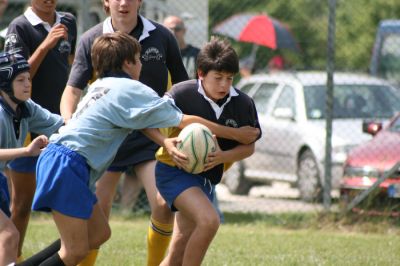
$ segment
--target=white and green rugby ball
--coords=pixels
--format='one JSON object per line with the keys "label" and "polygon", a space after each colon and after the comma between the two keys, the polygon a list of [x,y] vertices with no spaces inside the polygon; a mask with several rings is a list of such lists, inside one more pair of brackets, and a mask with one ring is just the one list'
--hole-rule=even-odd
{"label": "white and green rugby ball", "polygon": [[190,173],[197,174],[203,172],[207,157],[210,152],[214,152],[216,149],[216,144],[213,138],[212,133],[209,128],[199,123],[192,123],[187,126],[179,133],[178,137],[181,141],[177,146],[178,150],[179,150],[187,156],[189,161],[186,165],[184,169],[185,171]]}

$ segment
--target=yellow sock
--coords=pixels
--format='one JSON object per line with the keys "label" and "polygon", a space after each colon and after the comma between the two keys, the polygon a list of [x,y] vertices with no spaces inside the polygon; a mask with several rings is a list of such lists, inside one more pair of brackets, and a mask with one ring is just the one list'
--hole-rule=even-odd
{"label": "yellow sock", "polygon": [[24,259],[23,255],[21,255],[17,257],[17,261],[15,262],[20,263],[24,261]]}
{"label": "yellow sock", "polygon": [[165,254],[172,236],[173,224],[164,224],[157,221],[151,217],[150,226],[149,224],[147,242],[148,246],[147,255],[147,266],[158,266],[164,258]]}
{"label": "yellow sock", "polygon": [[78,265],[79,266],[94,266],[96,261],[97,256],[99,251],[98,249],[91,249],[88,254]]}

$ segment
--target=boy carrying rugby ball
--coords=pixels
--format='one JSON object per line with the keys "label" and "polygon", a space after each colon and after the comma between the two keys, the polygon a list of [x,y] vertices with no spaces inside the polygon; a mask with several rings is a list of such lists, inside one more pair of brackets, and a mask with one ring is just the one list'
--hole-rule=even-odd
{"label": "boy carrying rugby ball", "polygon": [[[156,184],[161,195],[168,203],[172,211],[177,211],[175,225],[168,255],[160,265],[200,265],[212,240],[217,232],[220,223],[218,215],[212,204],[212,190],[214,185],[220,182],[224,168],[233,162],[244,159],[253,153],[255,144],[241,144],[236,141],[219,137],[217,151],[209,154],[205,167],[205,171],[199,174],[193,174],[183,171],[185,161],[175,162],[164,148],[160,148],[156,157],[158,161],[156,167]],[[175,85],[167,94],[174,99],[175,103],[185,114],[199,116],[221,125],[237,128],[244,126],[250,126],[260,129],[257,113],[253,100],[242,92],[232,87],[233,77],[239,70],[239,66],[237,54],[227,41],[212,38],[201,50],[197,59],[197,72],[199,79],[182,82]],[[178,135],[180,129],[172,128],[168,130],[170,137]]]}

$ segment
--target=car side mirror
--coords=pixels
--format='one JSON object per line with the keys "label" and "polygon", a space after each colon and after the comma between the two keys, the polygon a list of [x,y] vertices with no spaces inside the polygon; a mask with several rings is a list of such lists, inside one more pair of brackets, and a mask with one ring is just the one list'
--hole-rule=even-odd
{"label": "car side mirror", "polygon": [[381,130],[383,126],[381,122],[369,121],[363,121],[362,126],[362,131],[371,135],[374,136]]}
{"label": "car side mirror", "polygon": [[279,108],[274,109],[273,114],[273,116],[279,118],[283,119],[287,119],[294,120],[294,116],[293,112],[291,108],[281,107],[277,107]]}

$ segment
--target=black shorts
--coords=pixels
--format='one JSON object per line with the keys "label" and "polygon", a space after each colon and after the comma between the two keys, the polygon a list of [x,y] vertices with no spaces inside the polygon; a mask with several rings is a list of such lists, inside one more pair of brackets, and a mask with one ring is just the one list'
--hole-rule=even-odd
{"label": "black shorts", "polygon": [[143,134],[139,131],[134,131],[130,133],[121,145],[110,167],[122,167],[133,166],[141,163],[147,161],[155,160],[155,154],[159,147],[160,146],[149,139]]}

